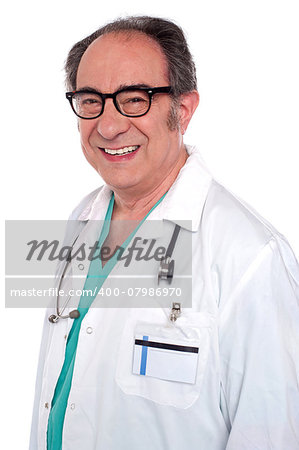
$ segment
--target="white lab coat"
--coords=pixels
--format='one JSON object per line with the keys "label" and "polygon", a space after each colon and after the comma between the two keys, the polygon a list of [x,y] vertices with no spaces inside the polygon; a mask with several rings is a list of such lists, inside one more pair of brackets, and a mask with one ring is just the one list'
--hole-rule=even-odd
{"label": "white lab coat", "polygon": [[[164,200],[151,214],[150,219],[164,219],[170,222],[191,219],[190,228],[183,231],[192,234],[192,309],[186,309],[176,323],[183,330],[196,329],[199,336],[199,357],[195,385],[132,374],[132,362],[134,331],[138,324],[169,326],[168,312],[161,308],[91,308],[82,322],[71,389],[65,418],[62,450],[191,450],[206,449],[210,450],[299,449],[299,396],[298,392],[299,358],[299,316],[298,312],[299,276],[298,264],[286,240],[267,222],[213,179],[203,164],[196,148],[188,146],[189,158]],[[62,320],[54,325],[49,323],[48,316],[52,311],[48,311],[45,320],[36,385],[36,395],[33,416],[30,450],[44,450],[46,446],[46,430],[51,401],[64,358],[66,336],[71,328],[72,320]],[[106,186],[84,198],[72,217],[85,222],[89,219],[103,219],[111,194]],[[74,274],[79,272],[73,263]]]}

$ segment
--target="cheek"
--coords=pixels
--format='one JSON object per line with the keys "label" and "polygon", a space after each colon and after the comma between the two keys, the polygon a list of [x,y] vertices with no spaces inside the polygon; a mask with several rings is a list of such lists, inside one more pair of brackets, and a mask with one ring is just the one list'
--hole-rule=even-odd
{"label": "cheek", "polygon": [[92,127],[88,124],[83,124],[78,123],[78,127],[80,134],[80,140],[82,151],[87,161],[97,170],[97,165],[98,165],[95,151],[90,144],[89,140],[92,133]]}
{"label": "cheek", "polygon": [[78,129],[82,138],[86,139],[85,140],[89,138],[90,135],[94,132],[96,125],[94,122],[94,120],[87,120],[79,119],[78,122]]}
{"label": "cheek", "polygon": [[169,136],[168,119],[167,115],[160,115],[158,119],[149,117],[141,123],[136,125],[136,127],[141,134],[146,138],[147,144],[148,146],[153,147],[152,151],[156,149],[158,152],[158,148],[165,145],[165,143],[168,139]]}
{"label": "cheek", "polygon": [[86,123],[86,121],[84,122],[80,122],[78,123],[78,127],[80,135],[81,146],[85,148],[85,152],[88,151],[90,152],[91,151],[90,138],[93,132],[94,127],[90,123]]}
{"label": "cheek", "polygon": [[90,165],[96,169],[97,169],[97,164],[95,156],[94,157],[94,152],[87,146],[81,141],[81,145],[82,151],[86,159]]}

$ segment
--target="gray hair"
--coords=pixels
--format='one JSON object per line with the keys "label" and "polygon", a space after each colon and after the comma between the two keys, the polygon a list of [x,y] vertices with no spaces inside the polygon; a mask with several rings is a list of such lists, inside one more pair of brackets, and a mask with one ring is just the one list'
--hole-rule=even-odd
{"label": "gray hair", "polygon": [[119,19],[103,26],[93,33],[80,41],[73,46],[69,53],[65,64],[66,80],[66,85],[68,90],[76,90],[76,80],[78,67],[83,54],[91,43],[100,36],[110,33],[115,33],[124,32],[128,33],[141,32],[148,36],[158,43],[167,60],[169,83],[172,87],[172,93],[174,98],[178,98],[181,94],[197,89],[196,71],[193,59],[188,47],[187,41],[181,28],[170,20],[160,18],[145,16],[133,16]]}

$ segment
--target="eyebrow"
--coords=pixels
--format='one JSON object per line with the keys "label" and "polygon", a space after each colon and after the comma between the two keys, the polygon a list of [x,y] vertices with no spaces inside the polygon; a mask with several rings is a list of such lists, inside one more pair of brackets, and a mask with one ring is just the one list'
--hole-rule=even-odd
{"label": "eyebrow", "polygon": [[[116,90],[115,92],[125,89],[129,88],[130,89],[134,88],[138,89],[139,88],[144,88],[149,89],[152,87],[148,85],[143,83],[138,83],[136,84],[120,84]],[[86,91],[96,93],[104,93],[90,86],[84,86],[79,89],[76,90],[79,91]]]}
{"label": "eyebrow", "polygon": [[136,84],[121,84],[117,90],[120,90],[128,88],[146,88],[148,89],[152,87],[148,85],[143,83],[138,83]]}

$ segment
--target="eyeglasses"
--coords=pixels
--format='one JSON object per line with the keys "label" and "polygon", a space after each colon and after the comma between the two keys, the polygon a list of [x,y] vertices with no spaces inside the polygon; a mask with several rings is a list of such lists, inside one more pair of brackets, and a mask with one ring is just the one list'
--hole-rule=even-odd
{"label": "eyeglasses", "polygon": [[150,110],[153,95],[163,93],[169,94],[171,91],[171,86],[150,88],[144,87],[129,86],[111,94],[109,93],[104,94],[92,89],[80,90],[66,93],[66,97],[69,101],[74,112],[77,116],[83,119],[93,119],[98,117],[103,113],[105,105],[105,100],[109,98],[113,99],[114,106],[120,114],[129,117],[140,117],[146,114]]}

